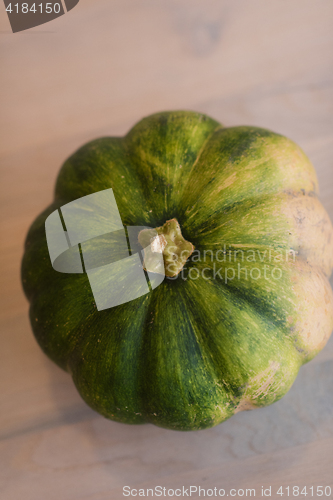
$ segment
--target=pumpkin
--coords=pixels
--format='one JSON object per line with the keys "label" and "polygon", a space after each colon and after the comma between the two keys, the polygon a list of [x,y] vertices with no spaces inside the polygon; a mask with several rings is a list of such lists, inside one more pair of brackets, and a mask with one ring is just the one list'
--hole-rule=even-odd
{"label": "pumpkin", "polygon": [[[102,137],[84,145],[63,164],[56,183],[55,200],[32,224],[27,237],[22,267],[22,279],[25,293],[30,302],[30,319],[34,334],[41,348],[54,362],[70,373],[79,392],[88,405],[109,419],[130,424],[152,423],[169,429],[192,430],[212,427],[240,411],[266,406],[278,400],[290,389],[301,366],[313,358],[325,345],[333,328],[333,298],[328,279],[333,267],[333,231],[329,218],[318,198],[318,184],[314,168],[300,148],[289,139],[265,129],[248,126],[226,128],[203,114],[186,111],[157,113],[142,120],[124,137]],[[150,283],[159,276],[159,285],[136,291],[136,298],[105,309],[97,307],[88,272],[59,272],[52,267],[46,238],[45,223],[51,214],[79,199],[104,192],[113,193],[124,228],[142,227],[133,245],[141,243],[143,272]],[[117,238],[118,231],[86,243],[86,254],[78,245],[81,261],[98,254],[109,255],[113,247],[113,261],[121,268],[128,255],[128,235]],[[163,259],[164,275],[154,267],[153,254]],[[107,286],[108,278],[102,270],[95,278],[97,285]],[[100,221],[88,219],[83,222],[95,229]]]}

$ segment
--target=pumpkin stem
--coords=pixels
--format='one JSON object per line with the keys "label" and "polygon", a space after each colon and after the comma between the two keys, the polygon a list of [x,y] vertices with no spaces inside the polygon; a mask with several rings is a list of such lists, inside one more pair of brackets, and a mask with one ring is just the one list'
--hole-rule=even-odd
{"label": "pumpkin stem", "polygon": [[[138,236],[139,242],[144,249],[144,267],[147,271],[165,275],[169,277],[174,277],[179,273],[194,250],[193,244],[185,240],[182,235],[180,225],[175,218],[165,222],[163,226],[153,229],[145,229],[141,231]],[[156,254],[163,254],[164,270],[160,270],[160,260],[156,258]]]}

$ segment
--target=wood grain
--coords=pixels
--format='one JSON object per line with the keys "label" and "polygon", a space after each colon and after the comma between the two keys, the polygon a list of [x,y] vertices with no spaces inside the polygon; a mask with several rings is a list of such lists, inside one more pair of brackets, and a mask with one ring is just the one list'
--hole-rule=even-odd
{"label": "wood grain", "polygon": [[173,432],[147,425],[137,427],[108,422],[88,408],[80,399],[69,376],[51,363],[35,344],[28,321],[28,306],[20,286],[20,263],[25,235],[32,220],[51,200],[57,172],[63,160],[85,141],[101,135],[122,135],[142,116],[165,109],[192,109],[206,113],[227,125],[252,124],[269,128],[288,136],[300,144],[317,168],[323,203],[333,219],[333,36],[332,23],[333,5],[330,0],[250,0],[206,0],[139,0],[82,0],[71,12],[53,22],[22,33],[11,34],[4,8],[0,8],[1,80],[1,104],[0,143],[1,160],[0,351],[0,498],[7,500],[72,500],[77,499],[100,500],[124,498],[122,487],[152,488],[159,484],[168,488],[196,485],[206,488],[255,488],[258,498],[262,487],[273,487],[272,498],[282,498],[275,493],[279,486],[333,486],[333,338],[317,358],[302,368],[294,386],[284,399],[269,408],[239,414],[216,428],[192,433]]}

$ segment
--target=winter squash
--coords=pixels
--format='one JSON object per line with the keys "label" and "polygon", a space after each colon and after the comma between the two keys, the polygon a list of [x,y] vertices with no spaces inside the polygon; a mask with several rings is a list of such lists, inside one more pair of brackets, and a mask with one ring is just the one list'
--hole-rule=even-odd
{"label": "winter squash", "polygon": [[[328,216],[318,198],[318,185],[314,168],[300,148],[287,138],[264,129],[245,126],[226,128],[207,116],[195,112],[177,111],[156,114],[143,119],[124,138],[104,137],[84,145],[63,164],[57,180],[54,201],[32,224],[27,237],[22,267],[23,286],[30,303],[30,318],[34,334],[43,351],[55,362],[70,373],[81,396],[94,409],[109,419],[132,424],[150,422],[162,427],[180,430],[204,429],[220,423],[239,411],[265,406],[277,401],[289,390],[301,366],[315,356],[325,346],[333,327],[333,295],[328,281],[333,265],[333,230]],[[123,228],[77,244],[67,226],[67,217],[75,200],[89,200],[98,193],[113,194]],[[60,272],[62,264],[52,262],[46,229],[55,217],[60,219],[82,272]],[[129,257],[139,255],[145,283],[136,289],[129,301],[122,280]],[[119,272],[112,283],[125,294],[122,302],[109,306],[111,280],[105,270],[110,265]],[[87,213],[82,223],[89,234],[101,234],[98,220]],[[141,227],[134,241],[129,232],[132,227]],[[81,220],[72,217],[72,232],[80,226]],[[112,254],[111,263],[102,259]],[[89,264],[98,255],[98,263]]]}

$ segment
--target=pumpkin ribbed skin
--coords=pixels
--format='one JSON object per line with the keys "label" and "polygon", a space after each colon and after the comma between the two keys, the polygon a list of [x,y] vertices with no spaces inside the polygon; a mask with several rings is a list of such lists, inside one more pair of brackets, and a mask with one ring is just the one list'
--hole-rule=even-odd
{"label": "pumpkin ribbed skin", "polygon": [[[94,409],[110,419],[134,424],[148,422],[171,429],[192,430],[214,426],[241,410],[268,405],[278,400],[289,390],[301,366],[317,354],[326,343],[333,327],[333,296],[328,280],[333,264],[333,231],[328,216],[318,200],[318,185],[314,169],[298,146],[283,136],[255,127],[224,128],[209,117],[194,112],[165,112],[142,119],[124,138],[100,138],[84,146],[65,162],[57,179],[55,202],[35,220],[28,234],[22,268],[23,287],[31,304],[30,317],[34,334],[44,352],[60,366],[71,373],[75,384],[84,400]],[[45,219],[54,210],[71,201],[107,188],[113,189],[123,225],[160,227],[168,220],[177,218],[184,237],[196,247],[186,266],[186,273],[173,279],[167,279],[150,293],[132,301],[107,310],[97,311],[86,274],[62,274],[52,269],[45,238]],[[277,267],[279,279],[267,279]],[[237,279],[224,280],[234,272]]]}

